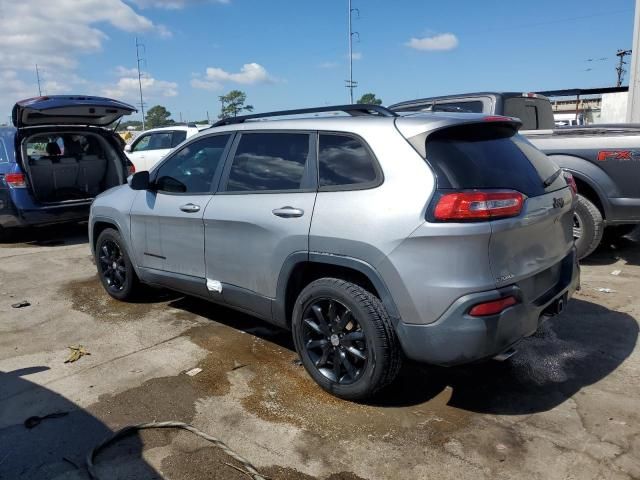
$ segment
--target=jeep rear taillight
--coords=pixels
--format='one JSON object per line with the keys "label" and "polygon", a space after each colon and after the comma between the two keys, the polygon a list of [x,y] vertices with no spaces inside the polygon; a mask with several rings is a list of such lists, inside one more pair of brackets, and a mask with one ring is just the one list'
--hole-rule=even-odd
{"label": "jeep rear taillight", "polygon": [[476,305],[469,310],[469,315],[474,316],[487,316],[494,315],[502,313],[506,309],[518,303],[516,298],[512,296],[508,296],[500,299],[482,303]]}
{"label": "jeep rear taillight", "polygon": [[563,173],[565,180],[567,184],[570,188],[574,197],[576,196],[578,192],[578,188],[574,178],[572,174],[571,173],[567,171],[563,171]]}
{"label": "jeep rear taillight", "polygon": [[469,221],[478,221],[512,217],[520,214],[524,201],[524,195],[516,191],[477,191],[462,191],[442,194],[438,200],[434,209],[434,220],[442,222]]}
{"label": "jeep rear taillight", "polygon": [[20,173],[8,173],[3,176],[8,186],[15,188],[26,188],[26,178],[24,174]]}

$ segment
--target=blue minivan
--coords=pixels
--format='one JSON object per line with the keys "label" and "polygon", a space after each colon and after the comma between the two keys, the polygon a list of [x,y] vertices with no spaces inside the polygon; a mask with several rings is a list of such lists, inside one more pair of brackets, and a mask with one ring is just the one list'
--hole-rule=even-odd
{"label": "blue minivan", "polygon": [[133,106],[113,99],[89,96],[64,96],[60,95],[31,98],[17,103],[12,110],[13,127],[0,127],[0,239],[14,228],[86,220],[93,197],[106,190],[124,183],[129,174],[131,165],[124,153],[121,139],[113,128],[106,128],[122,117],[136,111]]}

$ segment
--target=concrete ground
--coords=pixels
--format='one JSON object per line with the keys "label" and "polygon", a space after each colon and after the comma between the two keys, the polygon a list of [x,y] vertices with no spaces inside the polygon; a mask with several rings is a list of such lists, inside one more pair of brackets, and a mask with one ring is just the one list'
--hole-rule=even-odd
{"label": "concrete ground", "polygon": [[[522,342],[518,354],[509,360],[451,369],[406,365],[399,380],[382,396],[369,404],[348,403],[329,396],[316,387],[298,364],[288,334],[238,312],[169,293],[155,293],[146,303],[128,304],[112,301],[101,288],[90,258],[84,226],[28,231],[15,241],[0,245],[0,479],[88,479],[83,460],[88,451],[114,431],[126,425],[155,420],[185,421],[220,438],[272,479],[536,479],[640,479],[640,349],[637,344],[640,315],[640,244],[627,238],[600,250],[583,265],[582,289],[563,315],[550,320],[538,334]],[[131,436],[101,453],[95,461],[102,479],[247,479],[245,475],[227,464],[239,464],[206,441],[182,431],[154,430]],[[92,354],[72,363],[64,363],[71,345],[81,344]],[[64,417],[47,419],[30,430],[23,425],[26,418],[67,411]],[[196,366],[204,370],[193,378],[183,373]],[[32,305],[15,310],[11,305],[24,299]]]}

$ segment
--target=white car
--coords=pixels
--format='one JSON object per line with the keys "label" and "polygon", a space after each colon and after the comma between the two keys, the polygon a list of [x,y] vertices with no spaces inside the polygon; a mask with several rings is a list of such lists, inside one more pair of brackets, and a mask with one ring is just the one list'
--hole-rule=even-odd
{"label": "white car", "polygon": [[134,166],[136,171],[142,171],[149,170],[174,148],[188,138],[194,135],[203,129],[209,127],[209,125],[199,125],[192,124],[188,125],[177,125],[152,129],[142,132],[132,143],[125,146],[125,153]]}

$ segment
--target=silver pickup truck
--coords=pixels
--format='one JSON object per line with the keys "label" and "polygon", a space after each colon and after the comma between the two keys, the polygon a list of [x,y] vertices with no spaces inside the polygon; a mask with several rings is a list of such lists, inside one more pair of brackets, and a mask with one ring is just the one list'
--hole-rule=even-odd
{"label": "silver pickup truck", "polygon": [[640,223],[640,125],[618,124],[565,127],[555,128],[551,102],[544,96],[532,93],[512,92],[484,92],[426,98],[398,103],[388,108],[398,111],[438,111],[500,115],[519,118],[523,124],[520,132],[526,136],[530,142],[549,156],[556,164],[572,173],[577,184],[579,193],[574,216],[574,234],[579,257],[584,258],[595,250],[602,240],[605,230],[609,237],[626,235]]}

